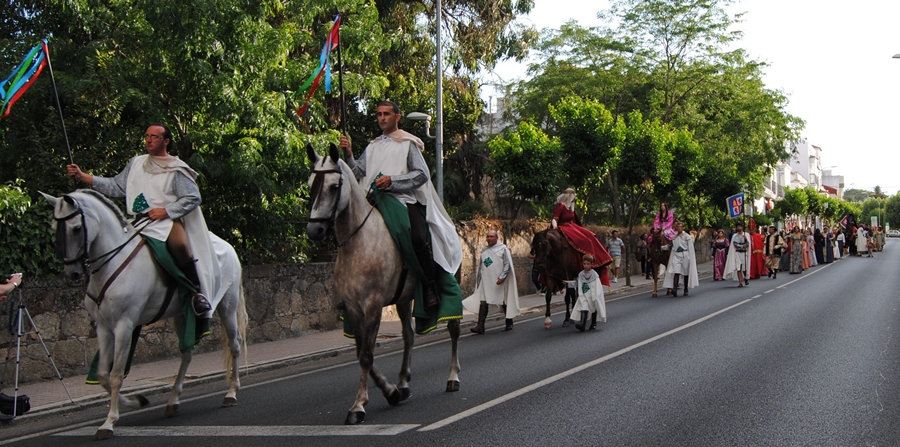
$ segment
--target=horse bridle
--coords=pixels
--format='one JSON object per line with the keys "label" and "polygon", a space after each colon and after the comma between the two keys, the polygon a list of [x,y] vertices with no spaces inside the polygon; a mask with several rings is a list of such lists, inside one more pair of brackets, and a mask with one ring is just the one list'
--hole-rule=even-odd
{"label": "horse bridle", "polygon": [[[363,221],[348,237],[344,242],[339,242],[334,230],[340,198],[338,198],[334,203],[331,210],[330,216],[326,218],[316,218],[310,217],[307,222],[323,222],[328,224],[326,236],[326,241],[334,243],[337,248],[345,247],[365,224],[376,206],[372,206]],[[344,173],[339,167],[334,169],[315,169],[312,171],[314,175],[309,208],[310,213],[318,207],[319,196],[323,188],[324,180],[320,175],[336,173],[339,174],[338,190],[341,191],[344,183]]]}
{"label": "horse bridle", "polygon": [[[139,215],[135,222],[136,231],[125,242],[109,251],[91,260],[88,255],[88,239],[86,219],[83,210],[75,199],[71,196],[67,196],[75,207],[77,209],[65,217],[53,217],[57,224],[56,247],[56,255],[63,260],[64,265],[69,265],[81,262],[86,274],[87,278],[86,285],[89,281],[91,275],[96,273],[114,258],[119,253],[123,250],[125,246],[140,234],[142,229],[148,225],[152,220],[145,215]],[[81,218],[83,238],[80,256],[67,258],[67,243],[66,222],[77,216]],[[96,268],[91,270],[91,265],[104,259],[107,259]],[[142,227],[137,228],[138,224]]]}

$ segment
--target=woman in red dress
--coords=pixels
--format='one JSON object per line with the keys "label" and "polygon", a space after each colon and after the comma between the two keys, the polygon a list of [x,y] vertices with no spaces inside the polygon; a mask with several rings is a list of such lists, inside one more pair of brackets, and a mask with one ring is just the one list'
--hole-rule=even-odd
{"label": "woman in red dress", "polygon": [[758,279],[762,276],[768,276],[769,272],[766,266],[766,258],[764,252],[765,245],[763,239],[758,230],[755,220],[751,219],[750,218],[748,226],[750,230],[752,252],[751,255],[750,270],[749,274],[751,279]]}
{"label": "woman in red dress", "polygon": [[[574,212],[575,190],[569,187],[557,199],[558,204],[554,210],[551,224],[552,228],[560,230],[568,241],[578,253],[572,253],[580,259],[583,254],[591,254],[594,259],[593,268],[605,267],[612,262],[612,258],[594,234],[580,225]],[[609,286],[608,273],[605,268],[601,272],[601,281],[604,285]]]}

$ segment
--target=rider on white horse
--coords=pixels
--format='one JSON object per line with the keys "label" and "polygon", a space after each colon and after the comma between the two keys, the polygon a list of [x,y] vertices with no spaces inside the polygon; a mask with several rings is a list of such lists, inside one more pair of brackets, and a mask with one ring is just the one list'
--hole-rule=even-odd
{"label": "rider on white horse", "polygon": [[199,207],[202,199],[196,182],[197,173],[179,158],[168,153],[174,146],[171,132],[165,125],[151,124],[143,137],[148,154],[132,158],[124,170],[114,177],[106,178],[85,173],[75,164],[67,165],[67,172],[70,177],[91,185],[94,190],[110,197],[126,197],[127,213],[134,215],[146,213],[152,221],[142,231],[143,236],[165,242],[169,252],[179,267],[193,286],[193,309],[198,318],[209,320],[216,303],[210,303],[204,294],[216,289],[214,283],[218,277],[213,270],[216,266],[214,253],[205,221]]}

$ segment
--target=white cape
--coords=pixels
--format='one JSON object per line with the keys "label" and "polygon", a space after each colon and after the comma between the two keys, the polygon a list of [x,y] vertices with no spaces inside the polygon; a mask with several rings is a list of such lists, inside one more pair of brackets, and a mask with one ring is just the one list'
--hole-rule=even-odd
{"label": "white cape", "polygon": [[687,257],[690,259],[684,259],[685,255],[677,253],[674,246],[670,251],[670,255],[667,267],[663,286],[667,288],[674,288],[674,277],[675,273],[673,269],[676,263],[688,262],[689,271],[685,279],[688,283],[689,288],[694,288],[699,286],[699,282],[696,261],[695,251],[692,236],[688,233],[682,233],[691,238],[691,243],[688,244]]}
{"label": "white cape", "polygon": [[578,298],[572,310],[572,314],[574,315],[582,311],[586,311],[590,313],[598,312],[597,322],[607,322],[607,317],[603,287],[597,274],[593,275],[592,281],[586,281],[582,271],[578,276],[576,288],[578,294]]}
{"label": "white cape", "polygon": [[744,278],[749,280],[749,273],[751,269],[752,256],[749,255],[752,253],[752,239],[749,233],[744,232],[744,238],[747,243],[747,251],[743,253],[738,253],[734,245],[734,240],[737,233],[732,236],[730,248],[728,253],[724,270],[724,278],[731,278],[736,281],[738,281],[737,271],[742,269],[744,273]]}
{"label": "white cape", "polygon": [[[481,275],[481,284],[477,284],[474,294],[464,299],[462,303],[466,310],[478,314],[480,305],[483,300],[490,305],[507,305],[505,318],[512,319],[520,314],[520,308],[517,290],[517,283],[511,255],[504,244],[498,243],[491,247],[487,247],[481,252],[479,268]],[[510,271],[503,283],[498,286],[496,282],[503,269],[501,256],[505,250],[510,264]],[[485,266],[486,259],[491,259],[490,265]]]}

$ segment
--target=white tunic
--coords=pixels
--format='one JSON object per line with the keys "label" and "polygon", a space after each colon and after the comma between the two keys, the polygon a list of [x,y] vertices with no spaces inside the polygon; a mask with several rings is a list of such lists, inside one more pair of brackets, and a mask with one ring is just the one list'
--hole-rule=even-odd
{"label": "white tunic", "polygon": [[[417,202],[426,206],[426,218],[431,236],[433,258],[447,273],[454,274],[458,269],[462,260],[462,248],[454,225],[429,179],[426,183],[413,191],[401,192],[388,191],[402,202],[408,204]],[[361,183],[365,189],[372,183],[379,174],[388,175],[404,174],[408,172],[407,159],[410,154],[410,149],[414,147],[420,150],[424,147],[421,139],[401,130],[397,130],[389,135],[390,138],[379,138],[371,142],[366,149],[365,177]]]}
{"label": "white tunic", "polygon": [[578,298],[572,310],[573,314],[581,311],[598,312],[597,322],[607,322],[607,317],[605,303],[605,296],[603,290],[603,286],[600,281],[599,276],[594,270],[590,270],[590,273],[580,272],[578,276],[576,288],[578,294]]}
{"label": "white tunic", "polygon": [[866,230],[862,227],[858,227],[857,234],[856,242],[857,250],[860,252],[865,252],[869,250],[867,244],[868,241],[866,237]]}
{"label": "white tunic", "polygon": [[[128,174],[126,185],[126,206],[129,214],[137,214],[152,208],[162,208],[178,200],[174,195],[172,185],[177,172],[181,172],[194,181],[197,174],[182,161],[177,159],[165,166],[156,165],[148,154],[136,157]],[[181,217],[192,254],[197,261],[197,271],[202,292],[207,298],[214,310],[234,278],[222,278],[217,257],[225,254],[215,252],[221,244],[214,247],[211,238],[216,236],[209,232],[200,208],[198,208]],[[142,234],[165,242],[173,224],[172,219],[160,219],[153,222],[142,230]],[[135,206],[136,201],[139,205],[146,202],[149,207]],[[210,311],[204,318],[212,317]],[[227,250],[223,247],[219,250]]]}
{"label": "white tunic", "polygon": [[[752,244],[750,234],[745,233],[736,233],[732,236],[730,248],[728,253],[724,270],[724,278],[731,278],[738,281],[737,271],[743,272],[746,279],[749,272],[752,258],[750,255],[752,251]],[[738,252],[735,243],[741,241],[741,235],[745,244],[746,252]]]}
{"label": "white tunic", "polygon": [[672,246],[664,280],[664,287],[671,288],[674,286],[674,275],[677,274],[683,275],[688,283],[689,288],[698,287],[699,283],[693,239],[689,233],[681,232],[671,240]]}
{"label": "white tunic", "polygon": [[[501,305],[506,304],[506,318],[511,319],[520,314],[520,310],[515,273],[513,268],[511,255],[507,246],[501,242],[482,250],[477,274],[480,280],[473,295],[463,300],[463,306],[468,310],[474,313],[478,312],[481,302],[485,302],[491,305]],[[508,267],[507,274],[502,284],[495,284]]]}

